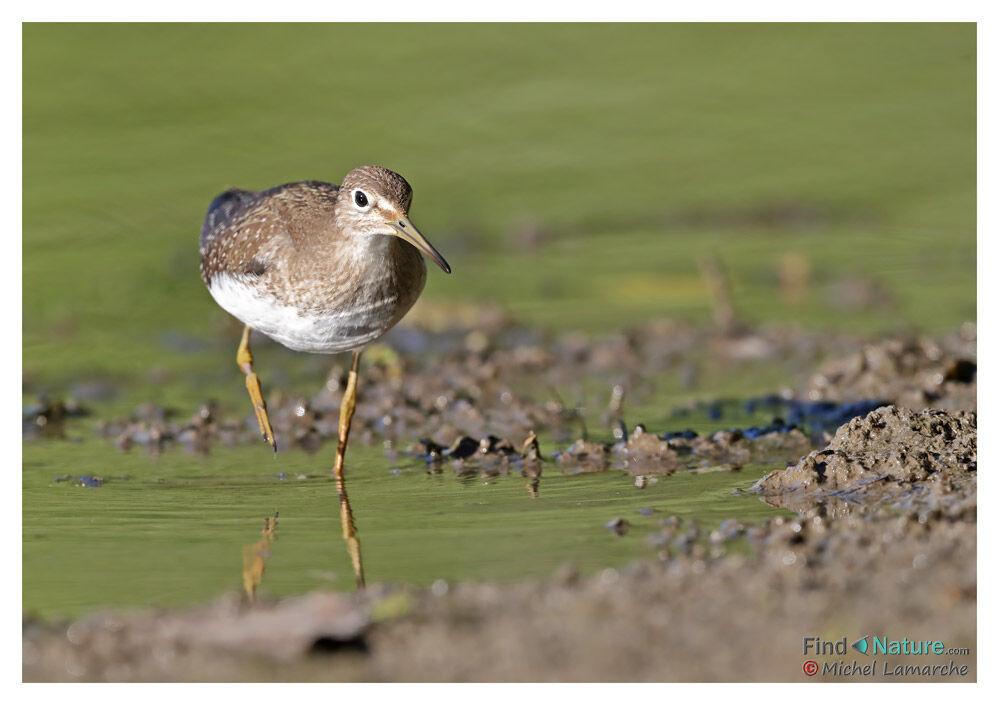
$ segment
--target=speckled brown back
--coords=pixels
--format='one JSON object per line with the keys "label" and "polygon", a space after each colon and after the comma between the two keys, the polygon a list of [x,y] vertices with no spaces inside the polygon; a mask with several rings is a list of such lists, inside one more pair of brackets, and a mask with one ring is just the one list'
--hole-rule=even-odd
{"label": "speckled brown back", "polygon": [[207,212],[200,237],[201,275],[207,285],[217,273],[261,275],[274,260],[289,254],[287,250],[302,251],[316,244],[334,228],[335,201],[339,189],[337,185],[316,181],[305,181],[286,184],[261,192],[254,192],[235,189],[227,191],[214,199]]}

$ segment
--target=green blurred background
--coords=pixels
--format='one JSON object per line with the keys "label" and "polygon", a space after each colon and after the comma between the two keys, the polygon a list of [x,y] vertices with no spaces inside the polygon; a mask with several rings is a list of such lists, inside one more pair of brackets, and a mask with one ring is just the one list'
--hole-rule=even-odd
{"label": "green blurred background", "polygon": [[[227,187],[263,188],[302,178],[337,182],[354,166],[374,162],[403,173],[415,188],[413,219],[452,263],[452,277],[431,269],[423,304],[448,314],[451,305],[493,301],[525,325],[606,332],[659,316],[708,321],[711,309],[698,258],[713,251],[730,272],[739,313],[751,321],[799,322],[809,327],[875,332],[910,326],[933,333],[975,318],[976,166],[976,28],[970,24],[469,25],[265,24],[27,24],[23,31],[23,306],[25,389],[57,388],[96,374],[128,380],[137,398],[186,399],[218,381],[239,398],[241,386],[231,372],[236,328],[209,296],[197,274],[197,237],[211,197]],[[208,365],[221,372],[210,380],[189,376]],[[787,280],[805,282],[789,294]]]}

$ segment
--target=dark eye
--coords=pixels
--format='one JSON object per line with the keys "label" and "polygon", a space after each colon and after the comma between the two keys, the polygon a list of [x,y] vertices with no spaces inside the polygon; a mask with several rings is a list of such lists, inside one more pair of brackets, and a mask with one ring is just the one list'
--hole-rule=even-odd
{"label": "dark eye", "polygon": [[355,203],[360,207],[366,207],[368,204],[368,199],[366,195],[361,191],[357,189],[354,196]]}

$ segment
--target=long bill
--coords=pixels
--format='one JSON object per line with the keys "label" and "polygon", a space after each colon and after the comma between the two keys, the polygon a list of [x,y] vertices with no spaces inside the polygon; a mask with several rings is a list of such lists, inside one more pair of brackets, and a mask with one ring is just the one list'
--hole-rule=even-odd
{"label": "long bill", "polygon": [[451,273],[451,268],[443,257],[417,229],[406,216],[391,224],[397,236],[409,243],[415,247],[438,264],[442,270],[449,274]]}

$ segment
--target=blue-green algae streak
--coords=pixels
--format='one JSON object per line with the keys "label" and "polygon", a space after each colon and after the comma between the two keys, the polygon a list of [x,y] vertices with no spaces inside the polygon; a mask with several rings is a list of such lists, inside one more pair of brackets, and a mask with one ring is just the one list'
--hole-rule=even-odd
{"label": "blue-green algae streak", "polygon": [[[23,604],[25,613],[51,617],[77,615],[100,607],[193,605],[242,587],[242,546],[256,542],[265,516],[279,512],[277,535],[267,562],[260,594],[278,597],[320,588],[352,589],[353,577],[340,532],[336,492],[325,465],[333,445],[313,456],[294,450],[273,456],[265,447],[219,448],[207,458],[170,450],[155,461],[142,452],[121,453],[105,440],[84,440],[79,442],[49,441],[24,444],[23,495]],[[565,475],[552,463],[545,466],[538,497],[532,499],[520,474],[488,478],[457,479],[446,467],[441,474],[429,474],[423,461],[388,462],[379,447],[352,445],[348,455],[348,488],[358,525],[369,581],[427,585],[440,578],[449,581],[472,579],[510,580],[549,575],[567,563],[586,573],[655,556],[645,537],[659,529],[659,520],[673,514],[714,525],[731,516],[752,523],[776,512],[755,498],[733,495],[731,490],[751,483],[763,468],[748,468],[741,473],[675,474],[638,490],[632,477],[619,471]],[[627,518],[631,530],[623,537],[604,528],[615,517]],[[79,486],[78,476],[100,476],[101,487]],[[638,512],[645,506],[657,510],[648,517]]]}

